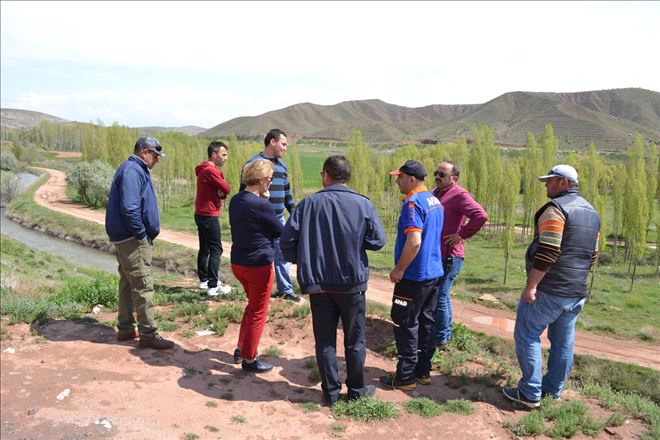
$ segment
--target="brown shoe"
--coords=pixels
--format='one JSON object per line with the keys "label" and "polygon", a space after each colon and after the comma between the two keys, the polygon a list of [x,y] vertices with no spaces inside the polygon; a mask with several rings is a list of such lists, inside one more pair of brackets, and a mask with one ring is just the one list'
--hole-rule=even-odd
{"label": "brown shoe", "polygon": [[157,349],[169,349],[174,346],[174,342],[169,340],[163,339],[158,333],[153,337],[147,337],[141,336],[139,341],[139,345],[143,347],[147,347]]}
{"label": "brown shoe", "polygon": [[124,341],[136,339],[138,337],[138,333],[136,329],[134,327],[133,330],[127,331],[118,331],[117,336],[116,336],[118,341]]}

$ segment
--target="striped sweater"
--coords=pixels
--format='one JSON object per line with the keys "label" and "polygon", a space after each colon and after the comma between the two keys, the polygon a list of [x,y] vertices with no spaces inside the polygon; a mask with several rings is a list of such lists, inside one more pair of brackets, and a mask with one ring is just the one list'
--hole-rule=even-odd
{"label": "striped sweater", "polygon": [[[558,259],[561,253],[561,245],[566,218],[560,209],[553,205],[548,205],[539,218],[538,223],[539,243],[534,258],[533,267],[542,271],[548,272],[552,266]],[[597,246],[592,255],[592,266],[598,253],[598,247]],[[596,246],[599,245],[597,239]]]}
{"label": "striped sweater", "polygon": [[[263,159],[271,161],[274,166],[273,179],[269,189],[270,197],[269,199],[273,207],[278,218],[282,219],[284,216],[284,208],[290,213],[295,206],[291,192],[287,169],[285,163],[279,158],[272,158],[266,157],[262,152],[249,159],[246,163],[247,164],[257,159]],[[245,184],[241,181],[240,189],[245,190]]]}

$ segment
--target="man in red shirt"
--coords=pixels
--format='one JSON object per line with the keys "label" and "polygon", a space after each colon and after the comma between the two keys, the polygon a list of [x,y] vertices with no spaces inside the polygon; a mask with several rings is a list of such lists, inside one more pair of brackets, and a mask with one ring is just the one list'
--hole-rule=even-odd
{"label": "man in red shirt", "polygon": [[441,350],[446,350],[451,337],[452,327],[452,309],[450,297],[451,286],[462,268],[464,259],[464,250],[463,241],[477,233],[488,219],[487,213],[474,199],[471,194],[457,183],[460,173],[459,167],[451,162],[445,161],[439,164],[434,174],[436,186],[432,193],[439,199],[444,208],[444,221],[441,242],[441,254],[443,259],[444,275],[440,281],[435,323],[436,346]]}
{"label": "man in red shirt", "polygon": [[231,191],[230,185],[225,181],[224,175],[220,168],[222,167],[228,158],[227,146],[221,141],[212,141],[208,147],[208,161],[203,162],[195,168],[197,179],[197,188],[195,200],[195,221],[198,229],[199,243],[199,249],[197,261],[197,270],[200,282],[200,289],[206,289],[209,296],[217,296],[222,293],[227,293],[231,292],[231,287],[223,284],[218,278],[220,258],[222,251],[221,236],[219,218],[223,201]]}

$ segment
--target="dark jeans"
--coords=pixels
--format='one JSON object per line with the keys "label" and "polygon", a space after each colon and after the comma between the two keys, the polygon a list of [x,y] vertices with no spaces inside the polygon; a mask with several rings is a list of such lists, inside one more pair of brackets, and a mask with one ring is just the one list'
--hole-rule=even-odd
{"label": "dark jeans", "polygon": [[447,343],[451,340],[452,330],[452,307],[450,295],[453,284],[456,278],[463,266],[464,259],[460,257],[454,257],[443,260],[444,275],[441,279],[438,288],[438,293],[435,328],[435,345],[441,345]]}
{"label": "dark jeans", "polygon": [[440,278],[417,282],[404,279],[395,284],[391,316],[394,326],[394,335],[398,353],[397,373],[397,379],[400,383],[407,384],[415,382],[415,377],[420,377],[430,372],[432,366],[431,359],[435,351],[434,336],[434,324],[437,301],[437,288]]}
{"label": "dark jeans", "polygon": [[354,293],[335,294],[323,293],[309,294],[316,348],[316,358],[322,382],[322,389],[327,403],[333,403],[338,400],[341,389],[341,383],[338,376],[338,365],[336,353],[337,328],[340,317],[344,334],[344,352],[347,374],[346,382],[349,398],[356,398],[365,394],[367,390],[364,384],[363,370],[366,354],[365,325],[366,302],[364,292]]}
{"label": "dark jeans", "polygon": [[199,278],[201,282],[208,281],[208,288],[216,287],[218,283],[218,275],[220,259],[222,254],[221,237],[219,217],[194,215],[195,221],[198,229],[199,247],[197,262],[197,270]]}

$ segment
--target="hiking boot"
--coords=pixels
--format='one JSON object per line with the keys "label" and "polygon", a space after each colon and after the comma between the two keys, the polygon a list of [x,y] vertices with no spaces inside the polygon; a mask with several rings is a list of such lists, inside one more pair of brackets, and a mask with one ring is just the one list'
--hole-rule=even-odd
{"label": "hiking boot", "polygon": [[396,373],[391,373],[393,374],[388,374],[380,376],[379,381],[384,386],[395,390],[398,389],[406,391],[413,391],[416,387],[416,382],[408,383],[409,384],[401,383],[396,377]]}
{"label": "hiking boot", "polygon": [[237,348],[236,348],[233,354],[233,360],[234,364],[239,364],[243,362],[243,359],[241,349]]}
{"label": "hiking boot", "polygon": [[174,346],[174,342],[163,338],[157,333],[152,337],[147,337],[141,336],[139,342],[139,346],[157,349],[169,349]]}
{"label": "hiking boot", "polygon": [[200,281],[199,288],[202,290],[208,290],[208,281],[202,281],[201,283]]}
{"label": "hiking boot", "polygon": [[124,341],[136,339],[138,337],[138,333],[136,329],[134,327],[133,330],[125,331],[118,331],[116,337],[118,341]]}
{"label": "hiking boot", "polygon": [[268,372],[273,369],[273,365],[269,364],[258,359],[255,359],[253,362],[249,363],[245,360],[243,360],[241,365],[243,370],[247,372],[262,373]]}
{"label": "hiking boot", "polygon": [[432,380],[429,372],[425,374],[419,375],[415,377],[416,382],[422,385],[430,385],[432,382]]}
{"label": "hiking boot", "polygon": [[539,400],[531,400],[527,398],[522,394],[518,388],[511,387],[507,387],[502,389],[503,393],[508,399],[512,401],[517,402],[529,408],[537,408],[541,405]]}

